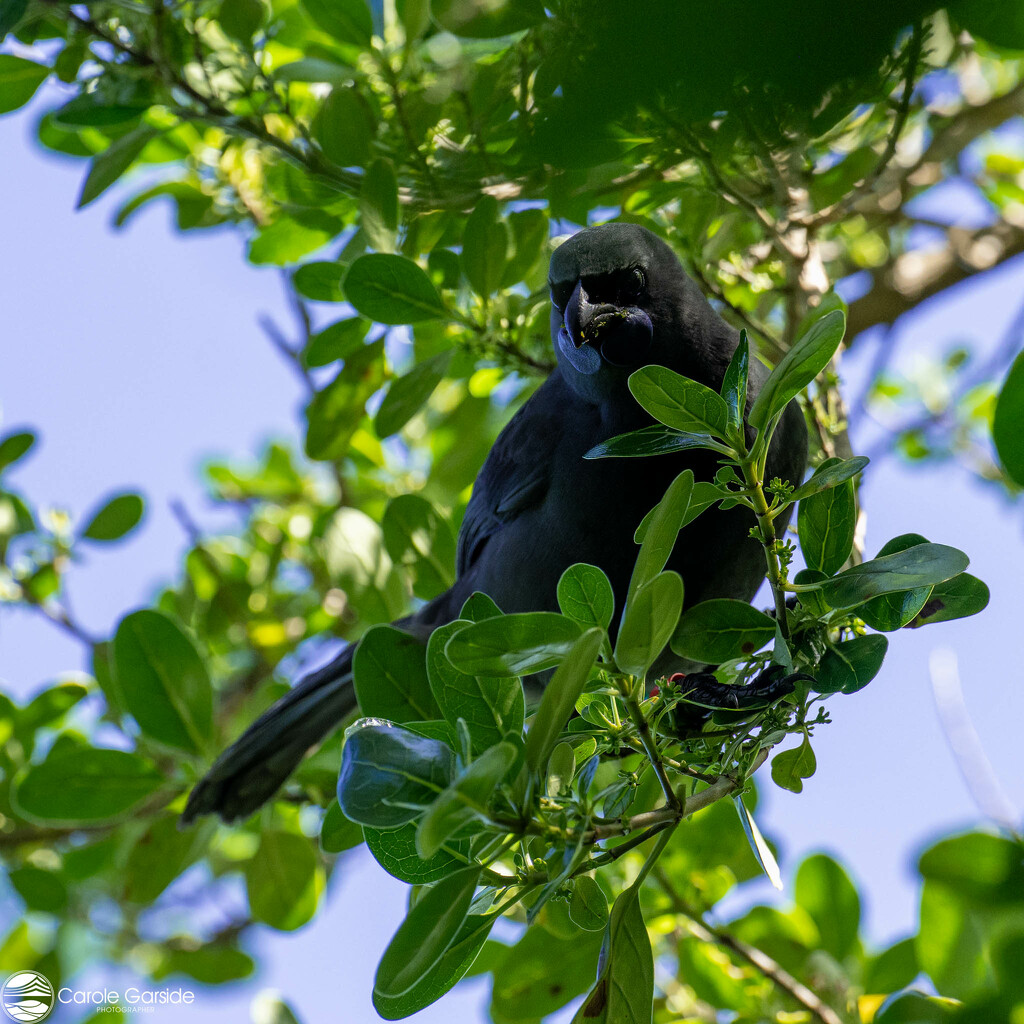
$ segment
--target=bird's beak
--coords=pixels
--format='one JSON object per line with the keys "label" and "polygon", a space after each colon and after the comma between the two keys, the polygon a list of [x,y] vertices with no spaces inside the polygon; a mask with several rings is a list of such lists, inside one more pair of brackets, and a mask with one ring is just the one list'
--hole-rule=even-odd
{"label": "bird's beak", "polygon": [[570,338],[577,349],[588,343],[588,330],[598,308],[590,302],[582,281],[578,281],[570,299],[566,306],[564,317],[567,330]]}

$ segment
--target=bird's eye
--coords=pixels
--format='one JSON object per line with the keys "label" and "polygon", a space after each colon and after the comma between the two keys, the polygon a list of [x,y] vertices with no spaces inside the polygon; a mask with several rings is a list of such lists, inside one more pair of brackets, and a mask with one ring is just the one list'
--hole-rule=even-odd
{"label": "bird's eye", "polygon": [[642,269],[638,267],[634,267],[630,269],[626,283],[626,293],[632,297],[639,296],[644,290],[646,286],[646,278]]}

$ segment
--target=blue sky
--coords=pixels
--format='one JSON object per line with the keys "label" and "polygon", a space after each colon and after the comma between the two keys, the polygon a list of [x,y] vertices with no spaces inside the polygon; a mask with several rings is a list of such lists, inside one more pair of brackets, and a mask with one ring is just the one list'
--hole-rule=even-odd
{"label": "blue sky", "polygon": [[[300,439],[300,389],[256,324],[261,312],[289,321],[276,272],[246,266],[241,236],[230,231],[182,236],[173,231],[169,208],[154,203],[120,233],[109,226],[117,201],[108,195],[80,214],[73,209],[85,165],[42,152],[32,141],[33,109],[0,119],[0,191],[5,255],[0,285],[3,320],[0,430],[28,424],[42,433],[39,449],[12,473],[12,481],[35,500],[84,516],[103,495],[123,488],[140,489],[148,499],[147,521],[127,543],[98,552],[72,573],[71,596],[77,616],[93,631],[104,635],[128,609],[148,602],[161,582],[177,575],[185,541],[168,503],[182,498],[202,524],[219,522],[199,488],[197,468],[209,455],[248,458],[270,437]],[[917,896],[909,869],[915,853],[936,836],[979,820],[938,723],[928,676],[928,657],[935,647],[951,648],[958,656],[966,700],[983,744],[1019,818],[1024,798],[1018,731],[1024,712],[1018,640],[1024,559],[1020,509],[955,465],[909,467],[889,457],[869,468],[862,494],[868,511],[867,551],[872,553],[892,536],[911,531],[964,548],[993,593],[990,608],[979,617],[895,635],[882,673],[864,692],[829,703],[834,724],[816,734],[817,772],[798,797],[764,782],[760,825],[780,841],[785,878],[807,852],[829,850],[847,865],[866,892],[868,932],[877,942],[890,941],[913,929]],[[266,986],[283,990],[305,1021],[336,1020],[336,1001],[344,999],[346,1024],[377,1021],[369,997],[376,961],[402,915],[406,890],[361,852],[345,860],[316,922],[288,937],[260,929],[252,945],[261,965],[257,977],[216,992],[201,991],[189,1020],[242,1019],[255,992]],[[965,340],[982,352],[998,344],[1024,293],[1024,264],[1019,261],[948,297],[934,301],[900,325],[897,337],[863,339],[846,360],[843,371],[856,385],[881,344],[898,344],[896,365]],[[0,611],[0,686],[20,699],[81,664],[80,647],[34,616],[6,609]],[[487,988],[478,981],[418,1016],[424,1022],[477,1019]],[[872,430],[855,411],[854,450],[871,447]],[[775,899],[767,882],[751,887],[757,899]],[[947,200],[967,216],[962,198]]]}

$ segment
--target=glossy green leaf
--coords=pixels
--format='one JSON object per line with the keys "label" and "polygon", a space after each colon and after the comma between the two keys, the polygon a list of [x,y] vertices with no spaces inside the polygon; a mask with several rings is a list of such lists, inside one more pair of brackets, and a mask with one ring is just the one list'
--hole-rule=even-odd
{"label": "glossy green leaf", "polygon": [[614,596],[611,585],[601,568],[584,563],[578,563],[567,568],[560,578],[557,587],[557,598],[562,614],[572,619],[585,628],[596,627],[607,629],[610,624],[614,610]]}
{"label": "glossy green leaf", "polygon": [[[366,165],[370,160],[371,146],[377,131],[376,118],[370,107],[357,90],[347,85],[336,85],[324,99],[312,123],[312,133],[327,158],[342,167],[357,167]],[[326,8],[333,6],[333,0],[317,0]]]}
{"label": "glossy green leaf", "polygon": [[324,887],[324,874],[315,850],[305,836],[280,830],[262,831],[258,848],[246,868],[246,881],[250,910],[255,919],[282,931],[293,931],[309,921],[315,913]]}
{"label": "glossy green leaf", "polygon": [[578,637],[565,653],[554,674],[546,686],[539,706],[526,738],[525,761],[528,770],[542,776],[549,757],[574,709],[596,659],[605,635],[603,630],[593,627]]}
{"label": "glossy green leaf", "polygon": [[654,579],[663,570],[671,555],[688,508],[694,484],[693,470],[685,470],[675,478],[651,513],[631,577],[625,607],[623,611],[623,621],[628,615],[639,590]]}
{"label": "glossy green leaf", "polygon": [[353,848],[363,843],[363,831],[361,826],[346,817],[335,798],[329,805],[322,821],[320,832],[320,847],[326,854],[337,854]]}
{"label": "glossy green leaf", "polygon": [[386,719],[398,723],[435,719],[441,714],[431,691],[425,663],[426,651],[421,640],[390,625],[382,624],[371,628],[358,643],[353,660],[353,670],[356,694],[361,710],[366,717]]}
{"label": "glossy green leaf", "polygon": [[735,796],[733,801],[751,849],[760,866],[776,890],[781,891],[783,887],[781,873],[774,855],[740,796]]}
{"label": "glossy green leaf", "polygon": [[871,1024],[945,1024],[961,1017],[961,1004],[955,1000],[929,994],[919,991],[912,990],[906,992],[896,993],[884,1002],[875,1013]]}
{"label": "glossy green leaf", "polygon": [[545,12],[542,5],[535,0],[493,0],[485,5],[464,0],[431,0],[431,13],[445,29],[457,36],[473,38],[494,38],[522,31],[543,20]]}
{"label": "glossy green leaf", "polygon": [[676,430],[711,435],[724,439],[728,434],[729,408],[723,398],[704,385],[681,375],[663,366],[651,365],[636,371],[629,377],[629,388],[641,406],[658,421]]}
{"label": "glossy green leaf", "polygon": [[789,401],[797,395],[826,367],[841,343],[845,330],[845,316],[841,310],[833,310],[817,320],[797,339],[772,372],[760,391],[747,420],[753,428],[759,431],[784,410]]}
{"label": "glossy green leaf", "polygon": [[228,35],[244,44],[248,43],[266,18],[268,11],[261,0],[222,0],[217,13],[217,20]]}
{"label": "glossy green leaf", "polygon": [[459,618],[473,622],[478,622],[488,619],[497,617],[503,614],[494,601],[486,594],[476,590],[465,602],[460,612]]}
{"label": "glossy green leaf", "polygon": [[398,183],[393,164],[387,158],[378,158],[371,163],[363,179],[359,202],[362,228],[371,246],[379,252],[390,253],[394,250],[400,219]]}
{"label": "glossy green leaf", "polygon": [[573,1024],[586,1024],[592,1020],[601,1024],[651,1024],[653,1017],[654,979],[654,964],[652,950],[639,900],[639,888],[632,886],[620,894],[614,903],[608,923],[602,954],[601,972],[596,984],[573,1019]]}
{"label": "glossy green leaf", "polygon": [[716,441],[710,434],[685,432],[659,424],[655,424],[635,431],[615,436],[591,448],[583,457],[590,459],[613,457],[641,457],[697,449],[707,449],[730,455],[730,449]]}
{"label": "glossy green leaf", "polygon": [[92,202],[112,185],[129,169],[145,148],[159,133],[155,130],[146,126],[142,126],[115,140],[103,151],[93,158],[76,206],[80,209]]}
{"label": "glossy green leaf", "polygon": [[421,860],[416,849],[416,822],[410,822],[396,829],[380,829],[364,826],[363,832],[367,847],[380,866],[395,878],[412,885],[430,884],[446,877],[468,864],[469,841],[461,840],[451,841],[445,844],[443,849],[427,861]]}
{"label": "glossy green leaf", "polygon": [[379,719],[362,719],[346,730],[337,794],[340,807],[350,820],[376,828],[396,828],[417,818],[451,782],[454,771],[454,756],[450,748],[440,741],[426,738]]}
{"label": "glossy green leaf", "polygon": [[995,908],[1024,907],[1024,866],[1019,843],[1008,837],[980,832],[970,832],[943,839],[926,850],[918,860],[920,874],[930,882],[945,886],[960,899],[975,905]]}
{"label": "glossy green leaf", "polygon": [[356,317],[335,322],[312,336],[303,355],[304,361],[307,367],[313,368],[327,365],[335,361],[348,358],[361,349],[370,325],[366,320]]}
{"label": "glossy green leaf", "polygon": [[486,300],[499,288],[505,268],[509,241],[507,227],[500,217],[497,200],[493,196],[483,195],[466,222],[464,233],[461,260],[464,273],[476,293]]}
{"label": "glossy green leaf", "polygon": [[[848,479],[826,489],[819,489],[801,501],[798,510],[798,528],[801,550],[809,567],[831,575],[837,572],[847,560],[852,549],[856,522],[856,505],[852,481]],[[825,473],[841,464],[839,459],[829,459],[814,473]]]}
{"label": "glossy green leaf", "polygon": [[[696,481],[693,486],[681,526],[683,528],[693,521],[703,512],[721,499],[722,493],[716,484],[706,481]],[[634,534],[634,541],[639,544],[643,543],[648,528],[658,506],[654,507],[644,518],[638,526]]]}
{"label": "glossy green leaf", "polygon": [[604,891],[594,878],[583,874],[574,880],[573,892],[569,907],[570,918],[576,925],[586,931],[601,931],[606,927],[609,917],[607,901]]}
{"label": "glossy green leaf", "polygon": [[826,693],[840,692],[850,694],[866,686],[877,674],[880,669],[888,648],[888,641],[884,636],[867,635],[857,637],[838,644],[828,650],[822,658],[816,671],[816,682],[812,687],[819,692]]}
{"label": "glossy green leaf", "polygon": [[840,961],[856,950],[861,917],[860,899],[856,888],[841,865],[825,854],[816,854],[804,859],[796,874],[794,897],[797,904],[807,911],[818,927],[822,948]]}
{"label": "glossy green leaf", "polygon": [[349,302],[364,316],[384,324],[408,324],[448,316],[447,308],[425,272],[415,263],[399,255],[378,253],[361,256],[352,265],[345,279],[344,290]]}
{"label": "glossy green leaf", "polygon": [[279,215],[270,223],[260,228],[250,241],[247,252],[248,262],[258,265],[287,266],[297,263],[307,256],[323,248],[341,228],[341,222],[329,216],[303,211],[292,216]]}
{"label": "glossy green leaf", "polygon": [[678,623],[683,601],[683,581],[676,572],[664,572],[639,589],[626,611],[617,637],[614,652],[615,663],[621,671],[637,676],[644,676],[669,641]]}
{"label": "glossy green leaf", "polygon": [[135,754],[119,750],[83,748],[52,755],[40,764],[32,766],[16,780],[12,799],[17,809],[29,819],[46,823],[89,824],[118,817],[141,803],[156,792],[164,782],[163,776],[152,763]]}
{"label": "glossy green leaf", "polygon": [[373,23],[371,11],[365,0],[301,0],[302,7],[316,26],[343,43],[348,43],[365,47],[369,45],[373,32]]}
{"label": "glossy green leaf", "polygon": [[52,871],[42,869],[29,863],[8,872],[7,877],[10,884],[24,902],[27,910],[59,915],[66,908],[68,896],[66,885],[59,875]]}
{"label": "glossy green leaf", "polygon": [[852,607],[879,595],[942,583],[963,571],[969,563],[969,559],[962,551],[945,545],[928,543],[914,546],[904,551],[874,559],[853,567],[822,583],[820,588],[822,595],[832,608]]}
{"label": "glossy green leaf", "polygon": [[506,264],[501,283],[502,287],[506,288],[524,279],[536,264],[545,248],[549,236],[550,224],[546,211],[538,209],[526,209],[509,213],[508,222],[512,235],[512,252]]}
{"label": "glossy green leaf", "polygon": [[0,115],[26,105],[49,74],[49,68],[39,63],[9,54],[3,52],[0,56]]}
{"label": "glossy green leaf", "polygon": [[794,491],[790,500],[795,502],[853,479],[866,468],[870,460],[866,457],[859,456],[845,460],[831,459],[819,466],[808,480]]}
{"label": "glossy green leaf", "polygon": [[0,0],[0,40],[4,39],[8,33],[13,31],[21,20],[28,8],[29,0]]}
{"label": "glossy green leaf", "polygon": [[193,752],[205,751],[211,737],[213,722],[213,700],[211,683],[205,666],[192,642],[172,620],[160,612],[144,609],[125,616],[119,624],[114,639],[114,667],[118,686],[126,707],[147,736],[169,746]]}
{"label": "glossy green leaf", "polygon": [[894,992],[911,984],[920,971],[913,940],[909,938],[897,942],[869,960],[865,973],[864,984],[865,991],[869,993],[879,993]]}
{"label": "glossy green leaf", "polygon": [[[882,595],[867,602],[857,609],[857,614],[866,624],[879,631],[893,631],[907,624],[917,616],[924,606],[933,588],[926,586],[911,590]],[[927,543],[927,539],[917,534],[905,534],[888,541],[878,552],[879,557],[903,551],[922,543]]]}
{"label": "glossy green leaf", "polygon": [[522,686],[516,677],[479,677],[462,672],[452,665],[445,653],[445,648],[450,638],[467,623],[461,619],[435,629],[429,639],[427,651],[427,670],[432,691],[446,721],[454,728],[461,718],[469,731],[473,752],[479,753],[493,746],[507,736],[521,736],[525,714],[525,704]]}
{"label": "glossy green leaf", "polygon": [[432,599],[450,587],[454,581],[456,544],[449,524],[426,499],[414,494],[399,495],[389,502],[382,520],[384,541],[390,556],[395,563],[404,566],[411,576],[415,595],[426,600]]}
{"label": "glossy green leaf", "polygon": [[459,932],[467,915],[480,874],[480,867],[472,867],[460,871],[438,882],[418,900],[391,940],[379,963],[374,982],[374,997],[387,1000],[402,996],[427,977]]}
{"label": "glossy green leaf", "polygon": [[178,814],[164,813],[148,822],[144,831],[131,846],[124,861],[120,866],[119,876],[124,899],[141,906],[149,906],[192,863],[203,853],[213,827],[211,822],[197,829],[180,830]]}
{"label": "glossy green leaf", "polygon": [[[301,295],[313,301],[336,302],[343,301],[344,297],[341,288],[341,280],[346,268],[343,265],[333,261],[314,261],[300,265],[291,277],[295,288]],[[312,363],[307,360],[307,365],[325,365],[330,359],[322,363]],[[359,338],[365,337],[367,324],[363,323],[363,331]],[[360,325],[360,320],[342,322]]]}
{"label": "glossy green leaf", "polygon": [[917,628],[927,624],[952,620],[976,614],[988,606],[990,595],[989,589],[984,582],[968,573],[961,573],[948,580],[933,586],[926,602],[914,619],[908,623],[908,628]]}
{"label": "glossy green leaf", "polygon": [[773,639],[775,634],[775,620],[745,602],[731,599],[713,599],[697,604],[684,612],[671,639],[671,647],[674,652],[694,661],[715,664],[752,654]]}
{"label": "glossy green leaf", "polygon": [[518,750],[512,743],[502,742],[488,749],[461,772],[444,793],[440,794],[426,811],[417,826],[416,839],[417,854],[424,860],[428,860],[439,851],[444,843],[475,815],[485,813],[488,802],[517,758]]}
{"label": "glossy green leaf", "polygon": [[816,759],[806,734],[800,746],[776,754],[772,761],[771,774],[773,781],[782,788],[798,794],[803,788],[803,780],[813,775],[816,770]]}
{"label": "glossy green leaf", "polygon": [[144,501],[140,495],[132,493],[125,493],[109,499],[89,517],[87,526],[82,530],[82,537],[94,541],[109,542],[121,539],[133,530],[141,521],[144,511]]}
{"label": "glossy green leaf", "polygon": [[445,351],[417,364],[404,375],[392,382],[382,401],[374,420],[374,430],[381,439],[397,434],[428,400],[443,379],[452,358],[452,351]]}
{"label": "glossy green leaf", "polygon": [[490,676],[523,675],[542,671],[558,664],[580,636],[580,626],[569,618],[549,611],[506,615],[488,619],[465,627],[453,635],[446,645],[445,653],[454,666],[467,674]]}
{"label": "glossy green leaf", "polygon": [[999,393],[993,417],[992,434],[998,456],[1009,477],[1018,485],[1024,487],[1024,432],[1020,429],[1024,419],[1024,353],[1019,353],[1015,359]]}
{"label": "glossy green leaf", "polygon": [[723,379],[721,394],[728,412],[728,424],[737,431],[742,428],[746,409],[749,368],[749,346],[746,331],[742,330],[740,336],[740,341],[731,359]]}
{"label": "glossy green leaf", "polygon": [[0,472],[22,459],[31,449],[36,441],[36,435],[29,431],[15,431],[4,435],[0,442]]}

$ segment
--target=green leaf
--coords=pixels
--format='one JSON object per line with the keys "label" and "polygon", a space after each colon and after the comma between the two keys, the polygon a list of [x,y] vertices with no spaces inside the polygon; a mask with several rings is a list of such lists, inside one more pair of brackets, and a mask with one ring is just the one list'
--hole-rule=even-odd
{"label": "green leaf", "polygon": [[312,57],[306,57],[283,65],[274,70],[274,80],[285,85],[294,82],[326,83],[336,86],[348,84],[352,77],[352,68],[334,60]]}
{"label": "green leaf", "polygon": [[822,693],[840,692],[850,694],[862,689],[875,677],[880,669],[888,648],[888,639],[879,635],[868,635],[854,638],[836,645],[828,650],[822,658],[816,671],[816,682],[812,688]]}
{"label": "green leaf", "polygon": [[361,225],[371,246],[379,252],[390,253],[394,250],[400,219],[398,183],[392,162],[385,158],[379,158],[371,163],[363,179],[360,194]]}
{"label": "green leaf", "polygon": [[614,595],[608,578],[600,568],[584,563],[577,563],[567,568],[560,578],[557,587],[557,598],[562,614],[572,619],[585,628],[598,627],[605,630],[609,627],[614,610]]}
{"label": "green leaf", "polygon": [[841,865],[827,855],[817,854],[804,859],[797,871],[794,896],[796,903],[808,913],[818,927],[822,948],[834,956],[840,962],[857,948],[861,911],[858,892]]}
{"label": "green leaf", "polygon": [[268,11],[261,0],[222,0],[217,13],[217,20],[228,35],[244,44],[248,44],[267,16]]}
{"label": "green leaf", "polygon": [[[338,302],[345,300],[341,288],[341,279],[346,268],[342,264],[332,261],[314,261],[303,264],[296,269],[292,276],[293,287],[303,296],[313,301]],[[358,320],[340,322],[344,324],[353,324],[364,327],[360,339],[365,336],[367,325]],[[307,365],[325,365],[325,363],[310,363],[307,356]]]}
{"label": "green leaf", "polygon": [[968,573],[962,573],[933,587],[925,604],[915,618],[908,623],[908,628],[915,628],[932,623],[952,620],[976,614],[984,609],[988,604],[990,595],[989,589],[984,582]]}
{"label": "green leaf", "polygon": [[144,500],[139,494],[125,493],[111,498],[90,517],[87,525],[82,532],[82,537],[95,541],[107,542],[121,539],[134,529],[141,521],[144,511]]}
{"label": "green leaf", "polygon": [[447,30],[457,36],[473,38],[496,38],[525,30],[544,19],[544,8],[535,0],[491,0],[485,5],[458,0],[432,0],[431,12],[436,20]]}
{"label": "green leaf", "polygon": [[589,459],[616,457],[641,457],[697,449],[709,449],[725,454],[732,454],[731,450],[713,439],[710,434],[682,432],[660,424],[656,424],[635,431],[615,436],[591,448],[583,457]]}
{"label": "green leaf", "polygon": [[203,852],[209,840],[212,822],[198,829],[180,830],[178,815],[167,812],[152,820],[141,835],[134,838],[126,859],[119,867],[118,877],[125,900],[143,906],[148,906]]}
{"label": "green leaf", "polygon": [[771,772],[772,780],[782,788],[798,794],[803,788],[803,779],[811,777],[816,770],[816,759],[806,734],[799,747],[780,752],[773,758]]}
{"label": "green leaf", "polygon": [[335,322],[312,336],[304,353],[304,361],[307,367],[313,368],[327,365],[337,360],[346,359],[361,349],[370,325],[367,320],[357,317]]}
{"label": "green leaf", "polygon": [[742,330],[740,334],[740,340],[724,376],[721,393],[727,409],[729,426],[742,435],[742,431],[746,407],[749,370],[749,346],[746,331]]}
{"label": "green leaf", "polygon": [[[924,606],[933,588],[926,586],[920,588],[881,595],[862,605],[857,610],[857,614],[868,625],[879,631],[893,631],[907,624],[917,616]],[[891,539],[878,552],[879,557],[903,551],[922,543],[927,543],[927,539],[917,534],[907,534]]]}
{"label": "green leaf", "polygon": [[961,1017],[962,1004],[953,999],[929,995],[923,992],[911,990],[906,992],[895,993],[878,1008],[872,1020],[872,1024],[943,1024]]}
{"label": "green leaf", "polygon": [[559,938],[542,927],[530,927],[494,970],[491,1009],[492,1017],[497,1020],[535,1022],[559,1009],[570,1000],[588,989],[594,979],[602,935],[598,932],[584,932],[567,939]]}
{"label": "green leaf", "polygon": [[331,382],[316,394],[306,408],[307,430],[305,442],[306,453],[311,459],[329,461],[343,458],[348,454],[350,441],[365,413],[365,404],[384,381],[384,348],[382,340],[367,345],[360,346],[346,358],[344,365]]}
{"label": "green leaf", "polygon": [[[798,530],[801,548],[809,568],[816,569],[830,575],[838,571],[849,556],[852,549],[856,522],[856,505],[852,480],[847,480],[825,489],[818,489],[800,502],[798,510]],[[828,459],[814,474],[824,473],[840,465],[839,459]]]}
{"label": "green leaf", "polygon": [[571,787],[576,766],[575,756],[573,748],[568,742],[559,742],[552,752],[548,761],[546,780],[546,791],[549,799],[555,799],[562,793],[568,792]]}
{"label": "green leaf", "polygon": [[1021,430],[1021,425],[1024,421],[1024,353],[1019,353],[1015,359],[999,393],[993,417],[992,434],[998,456],[1008,476],[1018,485],[1024,487],[1024,434]]}
{"label": "green leaf", "polygon": [[446,721],[455,729],[460,718],[464,721],[469,731],[473,753],[478,753],[493,746],[507,736],[521,736],[525,714],[525,704],[522,686],[516,677],[479,678],[462,672],[453,666],[445,654],[445,647],[451,637],[467,623],[461,619],[435,629],[430,636],[427,649],[427,669],[432,691]]}
{"label": "green leaf", "polygon": [[260,228],[249,244],[247,255],[249,262],[258,265],[287,266],[298,262],[308,255],[324,247],[340,229],[340,222],[325,215],[302,212],[292,216],[280,215],[270,224]]}
{"label": "green leaf", "polygon": [[31,449],[36,441],[36,435],[29,431],[20,431],[6,434],[0,441],[0,472],[23,458]]}
{"label": "green leaf", "polygon": [[683,581],[676,572],[664,572],[640,588],[625,613],[617,638],[614,651],[614,661],[621,671],[636,676],[644,676],[669,641],[678,623],[683,601]]}
{"label": "green leaf", "polygon": [[[213,985],[239,980],[248,977],[254,972],[255,964],[252,958],[242,951],[231,946],[211,942],[196,949],[188,948],[165,949],[160,965],[153,973],[153,980],[158,981],[173,974],[184,974],[204,984]],[[264,1024],[272,1024],[268,1019]],[[273,1024],[286,1024],[282,1021]]]}
{"label": "green leaf", "polygon": [[943,839],[922,853],[918,863],[919,872],[928,882],[946,887],[959,899],[977,906],[996,908],[1021,907],[1024,903],[1024,869],[1019,842],[1007,837],[980,832],[969,832]]}
{"label": "green leaf", "polygon": [[869,960],[865,972],[863,987],[867,993],[879,993],[894,992],[907,986],[916,978],[920,970],[918,963],[913,938],[908,938],[894,944]]}
{"label": "green leaf", "polygon": [[440,881],[418,900],[391,940],[379,963],[374,982],[374,999],[391,1000],[406,994],[426,977],[455,939],[467,915],[480,874],[480,867],[472,867],[460,871]]}
{"label": "green leaf", "polygon": [[522,675],[539,672],[557,665],[567,654],[580,635],[580,626],[565,616],[549,612],[534,612],[499,616],[466,626],[453,635],[446,645],[445,653],[454,666],[467,674],[490,676]]}
{"label": "green leaf", "polygon": [[0,41],[15,29],[28,8],[29,0],[0,0]]}
{"label": "green leaf", "polygon": [[484,299],[489,298],[500,286],[506,263],[509,240],[507,227],[500,218],[497,201],[493,196],[483,195],[467,220],[464,232],[461,260],[464,274],[476,293]]}
{"label": "green leaf", "polygon": [[416,494],[405,494],[392,499],[387,505],[382,522],[384,540],[388,553],[394,562],[405,567],[412,577],[414,595],[422,599],[430,600],[449,588],[454,581],[456,543],[447,520],[441,516],[427,500]]}
{"label": "green leaf", "polygon": [[728,436],[729,408],[723,398],[704,385],[681,375],[663,366],[651,365],[635,371],[628,380],[630,390],[641,406],[661,423],[680,431],[714,435],[723,438]]}
{"label": "green leaf", "polygon": [[[48,67],[26,59],[8,54],[0,54],[0,114],[6,113],[22,106],[30,100],[38,88],[50,73]],[[14,15],[15,11],[6,11],[8,19]]]}
{"label": "green leaf", "polygon": [[654,995],[654,965],[652,949],[640,906],[638,887],[632,886],[620,894],[613,905],[602,950],[602,968],[597,983],[573,1019],[573,1024],[586,1024],[592,1020],[601,1024],[651,1024]]}
{"label": "green leaf", "polygon": [[375,1009],[385,1020],[395,1020],[407,1017],[430,1005],[446,993],[469,971],[480,952],[497,917],[493,915],[469,915],[465,919],[455,937],[437,962],[421,980],[401,996],[391,997],[375,992],[373,998]]}
{"label": "green leaf", "polygon": [[526,209],[509,213],[508,222],[513,238],[512,253],[506,264],[501,283],[502,287],[506,288],[526,278],[540,257],[549,237],[550,224],[545,211],[538,209]]}
{"label": "green leaf", "polygon": [[448,310],[427,275],[415,262],[398,255],[378,253],[360,256],[352,265],[345,279],[344,286],[347,299],[361,314],[380,323],[394,325],[415,323],[447,316]]}
{"label": "green leaf", "polygon": [[[716,484],[706,481],[697,481],[693,486],[687,507],[682,520],[681,529],[693,521],[704,511],[723,497],[722,493]],[[647,530],[658,506],[657,505],[646,514],[634,533],[634,542],[642,544],[646,536]]]}
{"label": "green leaf", "polygon": [[373,20],[369,6],[362,0],[301,0],[301,5],[315,25],[339,41],[365,47],[369,46],[373,32]]}
{"label": "green leaf", "polygon": [[545,689],[538,709],[526,738],[525,761],[527,769],[539,776],[543,776],[548,759],[575,708],[576,702],[582,693],[605,636],[603,629],[593,628],[579,636],[565,654]]}
{"label": "green leaf", "polygon": [[815,321],[794,343],[769,376],[753,405],[748,418],[750,425],[759,432],[773,419],[782,412],[791,399],[797,395],[826,367],[841,343],[845,330],[845,316],[841,310],[833,310]]}
{"label": "green leaf", "polygon": [[25,903],[27,910],[53,914],[60,914],[67,907],[67,886],[57,873],[28,864],[8,871],[7,878],[11,885]]}
{"label": "green leaf", "polygon": [[498,617],[503,614],[495,602],[488,595],[475,590],[466,600],[460,612],[459,618],[473,622],[478,622],[488,619]]}
{"label": "green leaf", "polygon": [[715,664],[752,654],[773,639],[775,632],[775,620],[744,602],[730,599],[713,599],[697,604],[684,612],[671,639],[671,648],[676,653],[697,662]]}
{"label": "green leaf", "polygon": [[164,613],[145,608],[122,617],[114,641],[114,669],[126,709],[146,735],[181,750],[202,753],[206,748],[213,730],[213,690],[203,660],[187,636]]}
{"label": "green leaf", "polygon": [[146,126],[142,126],[115,140],[103,151],[93,158],[77,203],[77,208],[82,208],[92,202],[123,175],[140,155],[148,143],[160,133]]}
{"label": "green leaf", "polygon": [[363,832],[367,847],[375,859],[389,874],[411,885],[423,885],[432,883],[450,875],[468,863],[469,842],[464,840],[452,841],[445,844],[444,848],[427,861],[423,861],[417,853],[415,840],[417,827],[415,822],[410,822],[396,829],[380,829],[364,826]]}
{"label": "green leaf", "polygon": [[358,643],[353,660],[355,690],[361,712],[367,717],[380,718],[399,723],[440,718],[440,712],[430,688],[425,663],[425,648],[421,640],[390,625],[373,626]]}
{"label": "green leaf", "polygon": [[780,871],[774,855],[740,796],[734,796],[733,802],[738,814],[750,847],[762,869],[776,890],[782,891],[783,885]]}
{"label": "green leaf", "polygon": [[251,914],[256,919],[280,931],[293,931],[309,921],[315,914],[324,886],[324,873],[316,852],[309,839],[301,835],[280,830],[261,832],[259,846],[246,868],[246,883]]}
{"label": "green leaf", "polygon": [[392,382],[382,401],[374,420],[375,431],[380,438],[386,438],[400,431],[428,400],[443,379],[452,358],[452,351],[448,350],[417,364],[406,374]]}
{"label": "green leaf", "polygon": [[832,608],[842,608],[855,606],[881,594],[901,591],[941,583],[959,574],[969,565],[969,559],[962,551],[946,545],[927,543],[917,545],[906,550],[862,563],[847,570],[821,584],[821,594]]}
{"label": "green leaf", "polygon": [[790,501],[795,502],[853,479],[868,465],[870,460],[866,457],[861,456],[845,460],[831,459],[817,468],[811,478],[793,492]]}
{"label": "green leaf", "polygon": [[693,470],[685,470],[674,479],[650,515],[641,546],[631,577],[625,606],[622,617],[623,621],[629,615],[631,607],[639,590],[654,579],[664,568],[674,548],[687,511],[694,484]]}
{"label": "green leaf", "polygon": [[454,756],[450,748],[440,741],[426,738],[379,719],[361,719],[346,730],[337,794],[340,807],[349,820],[377,828],[396,828],[417,818],[451,782],[454,770]]}
{"label": "green leaf", "polygon": [[428,860],[440,850],[444,842],[476,814],[483,814],[492,795],[497,789],[518,756],[517,747],[510,743],[502,742],[490,748],[472,762],[434,802],[426,811],[417,826],[416,839],[417,852],[422,860]]}
{"label": "green leaf", "polygon": [[[337,85],[324,99],[312,122],[312,133],[327,158],[340,167],[362,167],[370,160],[371,146],[377,131],[376,117],[364,98],[353,87]],[[332,5],[333,0],[318,0],[326,6]]]}
{"label": "green leaf", "polygon": [[591,876],[581,875],[574,880],[573,892],[569,907],[570,918],[576,925],[586,931],[602,931],[606,926],[609,916],[606,896],[600,885]]}
{"label": "green leaf", "polygon": [[324,853],[333,854],[344,852],[361,844],[363,840],[363,828],[346,817],[335,798],[329,805],[322,821],[320,833],[320,846]]}
{"label": "green leaf", "polygon": [[127,709],[147,736],[169,746],[192,752],[204,752],[211,737],[213,724],[213,701],[211,684],[205,665],[189,638],[172,620],[160,612],[144,609],[125,616],[119,623],[114,640],[114,665],[117,684]]}
{"label": "green leaf", "polygon": [[32,766],[15,781],[12,803],[28,819],[46,823],[89,824],[117,817],[135,807],[158,790],[165,781],[153,763],[134,754],[118,750],[81,748],[66,753],[52,754],[42,764]]}

